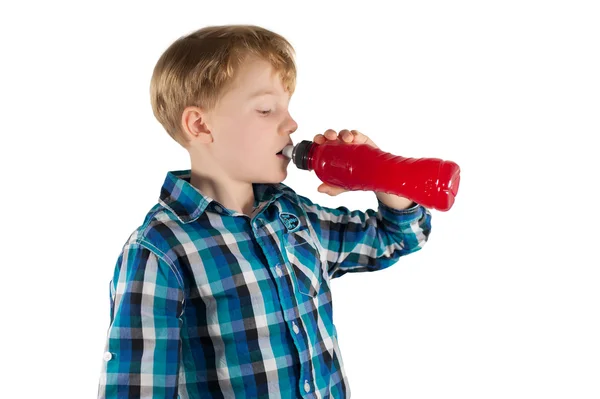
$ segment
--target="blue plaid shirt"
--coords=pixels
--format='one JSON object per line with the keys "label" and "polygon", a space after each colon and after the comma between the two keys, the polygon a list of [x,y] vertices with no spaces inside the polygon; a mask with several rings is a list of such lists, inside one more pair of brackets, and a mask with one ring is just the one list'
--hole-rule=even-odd
{"label": "blue plaid shirt", "polygon": [[430,211],[418,205],[406,210],[395,210],[378,201],[379,210],[351,211],[344,207],[334,209],[318,206],[283,184],[253,184],[256,211],[250,216],[227,209],[214,200],[202,194],[190,184],[190,170],[168,172],[161,191],[159,201],[148,213],[142,225],[131,234],[118,258],[110,287],[110,320],[98,391],[98,398],[346,398],[351,396],[333,321],[330,280],[350,272],[377,271],[393,265],[399,258],[423,248],[430,233]]}

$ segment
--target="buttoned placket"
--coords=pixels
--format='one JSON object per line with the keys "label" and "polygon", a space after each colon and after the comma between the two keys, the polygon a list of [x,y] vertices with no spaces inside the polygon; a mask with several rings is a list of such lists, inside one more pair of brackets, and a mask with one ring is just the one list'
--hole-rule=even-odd
{"label": "buttoned placket", "polygon": [[[257,231],[261,230],[264,226],[264,223],[259,219],[255,219],[253,223],[254,230]],[[278,279],[282,279],[284,275],[281,263],[275,266],[275,273],[278,277]],[[306,379],[304,381],[303,388],[306,393],[310,393],[312,388],[310,380]],[[300,329],[296,322],[292,320],[292,329],[295,335],[297,335],[300,333]],[[252,213],[251,220],[257,215],[258,215],[262,207],[259,204],[259,207],[255,209]],[[278,280],[277,284],[279,285],[280,283]]]}

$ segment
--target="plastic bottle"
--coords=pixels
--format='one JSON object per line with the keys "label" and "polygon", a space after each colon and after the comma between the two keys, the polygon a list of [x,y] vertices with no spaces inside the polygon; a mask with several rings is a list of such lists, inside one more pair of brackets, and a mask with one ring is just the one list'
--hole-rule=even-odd
{"label": "plastic bottle", "polygon": [[311,141],[305,140],[294,146],[290,145],[285,147],[282,153],[293,161],[298,168],[315,172],[318,178],[325,183],[349,190],[359,190],[383,192],[408,198],[425,207],[445,211],[449,210],[453,204],[458,191],[460,179],[460,168],[456,163],[435,158],[407,158],[391,154],[365,144],[349,144],[338,141],[328,141],[320,145]]}

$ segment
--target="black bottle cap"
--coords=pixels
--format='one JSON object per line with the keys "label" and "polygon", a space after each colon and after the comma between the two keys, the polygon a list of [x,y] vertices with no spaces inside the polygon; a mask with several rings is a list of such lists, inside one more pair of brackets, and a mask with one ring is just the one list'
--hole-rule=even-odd
{"label": "black bottle cap", "polygon": [[304,170],[308,170],[308,156],[313,143],[313,142],[308,140],[304,140],[297,144],[293,153],[293,161],[295,165],[299,168]]}

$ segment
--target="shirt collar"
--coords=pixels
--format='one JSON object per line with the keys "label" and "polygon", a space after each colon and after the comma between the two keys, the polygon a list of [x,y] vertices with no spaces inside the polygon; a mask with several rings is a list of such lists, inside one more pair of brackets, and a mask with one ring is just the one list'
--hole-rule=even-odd
{"label": "shirt collar", "polygon": [[[211,202],[217,202],[216,200],[202,193],[190,184],[191,173],[191,169],[170,171],[167,174],[160,192],[159,203],[166,208],[172,211],[182,223],[187,223],[194,221],[204,212]],[[294,191],[283,183],[271,184],[253,183],[253,187],[255,198],[254,207],[265,201],[273,200],[283,195],[294,195]]]}

